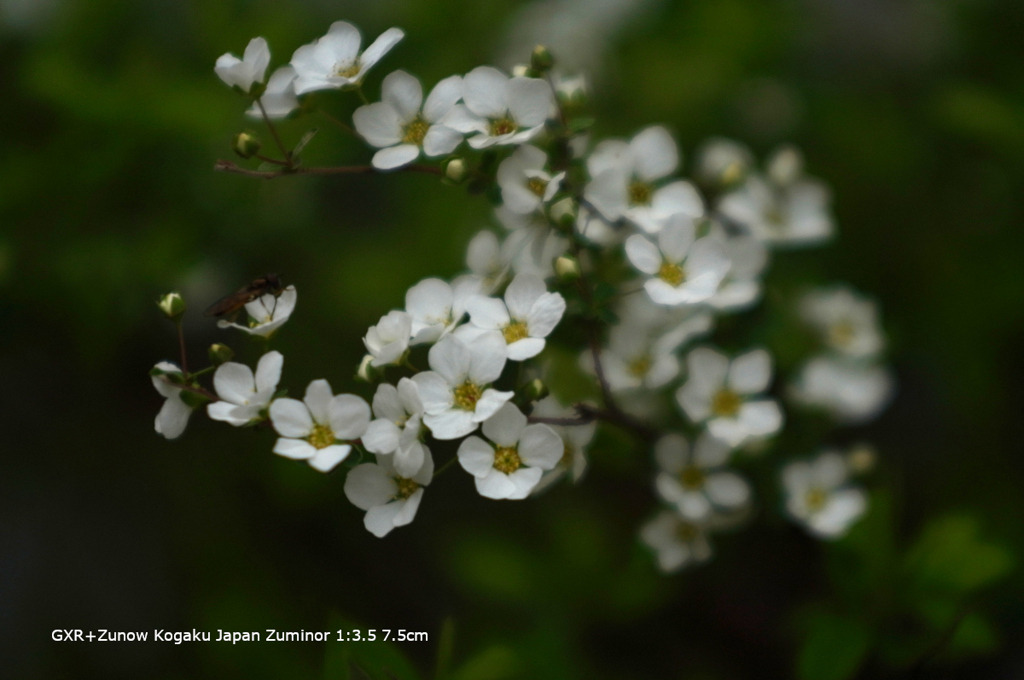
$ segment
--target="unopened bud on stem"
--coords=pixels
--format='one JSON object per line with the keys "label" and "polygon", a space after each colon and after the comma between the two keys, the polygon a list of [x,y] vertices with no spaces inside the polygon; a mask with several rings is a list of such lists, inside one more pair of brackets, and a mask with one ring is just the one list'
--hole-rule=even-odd
{"label": "unopened bud on stem", "polygon": [[466,178],[468,174],[468,168],[464,159],[460,157],[453,157],[447,161],[444,167],[444,175],[446,179],[456,184],[462,183]]}
{"label": "unopened bud on stem", "polygon": [[210,346],[208,350],[208,355],[211,362],[212,363],[217,366],[230,361],[233,359],[235,353],[231,348],[226,345],[219,343],[215,343]]}
{"label": "unopened bud on stem", "polygon": [[185,312],[186,308],[185,301],[179,292],[171,292],[161,297],[157,303],[160,310],[167,318],[173,322],[177,322]]}
{"label": "unopened bud on stem", "polygon": [[243,132],[236,135],[233,145],[234,152],[244,159],[249,159],[258,154],[261,149],[261,143],[254,133],[248,132]]}
{"label": "unopened bud on stem", "polygon": [[554,268],[556,273],[559,278],[564,281],[572,281],[578,279],[581,273],[579,262],[574,258],[570,256],[561,256],[555,260]]}
{"label": "unopened bud on stem", "polygon": [[379,371],[372,366],[371,363],[375,357],[367,353],[362,360],[357,371],[356,378],[369,383],[375,382]]}
{"label": "unopened bud on stem", "polygon": [[547,47],[543,45],[536,45],[531,55],[531,68],[541,74],[545,73],[553,67],[554,61],[553,56]]}

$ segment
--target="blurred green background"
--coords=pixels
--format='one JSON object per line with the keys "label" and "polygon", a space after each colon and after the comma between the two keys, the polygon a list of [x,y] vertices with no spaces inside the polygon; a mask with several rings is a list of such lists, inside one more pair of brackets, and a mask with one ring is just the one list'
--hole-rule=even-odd
{"label": "blurred green background", "polygon": [[[1024,550],[1024,313],[1024,67],[1024,4],[1008,0],[754,0],[541,2],[392,0],[341,4],[310,0],[0,0],[0,406],[0,676],[15,678],[344,678],[353,659],[374,678],[407,677],[400,654],[423,675],[462,678],[1016,678],[1024,676],[1024,583],[1014,564]],[[457,273],[467,239],[489,219],[486,202],[425,176],[291,177],[269,183],[211,172],[245,122],[244,103],[213,76],[213,60],[263,34],[279,64],[338,19],[354,21],[368,38],[395,24],[408,34],[370,78],[371,98],[382,75],[402,66],[429,83],[486,62],[509,66],[504,55],[542,40],[591,77],[598,135],[626,135],[653,121],[672,127],[688,155],[708,134],[730,134],[762,154],[784,140],[804,147],[810,171],[832,184],[841,236],[830,248],[778,256],[768,293],[807,281],[847,281],[881,301],[900,391],[890,410],[871,427],[841,432],[830,441],[872,440],[881,452],[872,513],[845,542],[824,547],[778,517],[773,497],[762,498],[753,522],[735,535],[717,537],[715,561],[676,577],[660,577],[633,532],[654,506],[646,453],[611,431],[601,434],[587,481],[521,504],[485,501],[459,471],[438,479],[414,524],[379,541],[362,528],[361,513],[346,502],[339,479],[272,455],[269,432],[238,431],[196,416],[182,440],[167,443],[152,432],[160,402],[145,372],[160,358],[176,359],[176,343],[153,303],[159,293],[179,287],[192,304],[186,338],[195,359],[214,341],[242,342],[197,313],[206,303],[263,272],[276,271],[300,290],[298,311],[275,344],[286,356],[284,383],[296,393],[312,378],[327,377],[337,391],[351,391],[363,332],[421,277]],[[337,628],[340,624],[429,632],[430,641],[386,647],[304,644],[59,644],[49,641],[52,628],[293,630]],[[307,163],[365,163],[370,152],[316,120],[322,131],[306,153]],[[292,144],[311,126],[303,119],[283,128]],[[346,115],[352,102],[331,94],[323,106]]]}

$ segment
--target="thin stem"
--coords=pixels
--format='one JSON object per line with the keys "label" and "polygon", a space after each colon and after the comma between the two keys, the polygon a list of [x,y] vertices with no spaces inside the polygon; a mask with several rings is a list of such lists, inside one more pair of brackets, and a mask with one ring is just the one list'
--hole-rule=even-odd
{"label": "thin stem", "polygon": [[345,123],[345,122],[322,109],[318,109],[319,113],[329,120],[332,123],[348,133],[358,137],[359,136],[353,127]]}
{"label": "thin stem", "polygon": [[175,322],[179,345],[182,372],[184,379],[188,380],[189,374],[187,360],[187,355],[184,338],[181,318],[179,317]]}
{"label": "thin stem", "polygon": [[[260,171],[245,169],[230,161],[224,160],[218,160],[214,167],[215,171],[227,172],[260,179],[274,179],[278,177],[290,175],[323,175],[346,174],[366,174],[380,172],[372,166],[299,167],[291,166],[278,171]],[[424,165],[408,165],[396,170],[437,175],[443,174],[440,168]]]}
{"label": "thin stem", "polygon": [[648,426],[624,412],[607,408],[600,408],[584,403],[577,403],[574,407],[578,412],[578,417],[546,417],[530,416],[527,420],[531,423],[537,423],[567,427],[582,426],[598,421],[606,422],[617,425],[632,432],[646,441],[653,442],[659,438],[658,431]]}
{"label": "thin stem", "polygon": [[290,165],[288,162],[275,159],[265,156],[261,154],[255,154],[256,158],[265,162],[286,167]]}
{"label": "thin stem", "polygon": [[433,478],[436,478],[440,475],[445,471],[451,467],[457,462],[458,458],[457,456],[454,456],[434,472]]}
{"label": "thin stem", "polygon": [[256,103],[260,111],[264,121],[271,133],[282,155],[287,161],[286,165],[291,166],[291,154],[285,147],[275,127],[269,117],[262,103],[261,98],[257,98]]}
{"label": "thin stem", "polygon": [[368,104],[370,103],[362,89],[362,85],[360,82],[355,88],[356,92],[363,104]]}

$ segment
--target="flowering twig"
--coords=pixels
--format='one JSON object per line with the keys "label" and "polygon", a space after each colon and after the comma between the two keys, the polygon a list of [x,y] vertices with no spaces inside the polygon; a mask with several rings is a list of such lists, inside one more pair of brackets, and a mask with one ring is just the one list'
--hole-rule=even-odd
{"label": "flowering twig", "polygon": [[618,425],[633,432],[646,441],[652,442],[658,439],[660,435],[658,431],[644,424],[618,409],[600,408],[584,403],[577,403],[574,407],[579,415],[574,418],[565,418],[532,416],[528,418],[529,422],[568,427],[587,425],[596,421],[603,421]]}
{"label": "flowering twig", "polygon": [[[279,171],[260,171],[243,168],[230,161],[224,160],[219,160],[215,163],[214,170],[224,172],[228,172],[261,179],[274,179],[281,176],[306,174],[305,175],[360,174],[379,173],[380,171],[370,165],[360,166],[306,167],[287,167]],[[442,171],[437,167],[422,165],[408,165],[396,170],[402,171],[441,175]]]}

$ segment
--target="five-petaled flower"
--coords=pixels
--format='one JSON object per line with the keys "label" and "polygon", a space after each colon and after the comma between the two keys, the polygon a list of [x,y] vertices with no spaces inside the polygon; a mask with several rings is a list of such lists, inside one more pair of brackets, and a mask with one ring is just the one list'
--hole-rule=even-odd
{"label": "five-petaled flower", "polygon": [[551,201],[558,191],[565,176],[564,171],[551,175],[545,169],[548,156],[534,145],[522,145],[498,166],[497,181],[501,191],[504,204],[513,211],[522,214],[529,214],[539,209],[542,205]]}
{"label": "five-petaled flower", "polygon": [[404,36],[404,32],[397,28],[389,28],[360,54],[362,40],[359,30],[349,22],[339,21],[332,24],[327,34],[312,43],[302,46],[294,52],[291,63],[296,72],[295,91],[299,95],[318,90],[335,89],[358,86],[368,70],[392,49]]}
{"label": "five-petaled flower", "polygon": [[[161,396],[165,397],[165,401],[155,420],[155,429],[157,433],[168,439],[175,439],[183,433],[193,409],[181,399],[182,388],[175,385],[164,374],[150,376],[154,387]],[[165,361],[156,363],[155,367],[159,372],[181,375],[181,369],[175,364]]]}
{"label": "five-petaled flower", "polygon": [[257,419],[270,404],[280,380],[284,357],[278,352],[272,351],[263,355],[258,362],[255,374],[249,366],[233,362],[227,362],[218,367],[214,374],[214,386],[220,401],[209,404],[207,408],[208,415],[212,419],[226,422],[234,426],[243,426]]}
{"label": "five-petaled flower", "polygon": [[415,517],[426,487],[432,480],[434,469],[433,459],[428,450],[418,467],[412,474],[404,475],[395,469],[390,456],[376,455],[377,462],[358,465],[349,472],[344,485],[345,494],[356,507],[366,511],[364,526],[377,537],[384,537],[394,528],[411,523]]}
{"label": "five-petaled flower", "polygon": [[465,134],[475,134],[467,140],[473,149],[481,149],[496,145],[522,144],[531,140],[541,132],[553,109],[553,97],[551,87],[544,80],[522,77],[510,77],[493,67],[481,66],[468,73],[463,80],[463,104],[454,106],[443,122],[448,126]]}
{"label": "five-petaled flower", "polygon": [[480,296],[473,298],[466,304],[472,326],[464,326],[456,332],[456,336],[471,339],[477,337],[480,331],[498,331],[507,345],[507,356],[510,361],[521,361],[534,357],[544,349],[546,342],[545,338],[554,330],[565,312],[566,304],[561,294],[548,292],[542,278],[529,274],[518,274],[506,289],[504,300]]}
{"label": "five-petaled flower", "polygon": [[849,469],[842,455],[834,451],[826,451],[813,460],[789,463],[782,471],[782,484],[787,494],[786,509],[793,518],[805,526],[815,536],[825,539],[835,539],[845,534],[849,528],[867,510],[867,498],[864,492],[849,483]]}
{"label": "five-petaled flower", "polygon": [[363,443],[368,451],[383,455],[393,455],[393,465],[398,472],[407,476],[413,476],[420,468],[427,450],[420,440],[423,409],[416,384],[411,379],[402,377],[396,387],[389,384],[380,384],[373,399],[373,413],[376,419],[371,422],[362,438]]}
{"label": "five-petaled flower", "polygon": [[377,367],[399,363],[408,349],[412,332],[412,317],[406,312],[394,310],[382,317],[375,326],[371,326],[363,340],[365,346],[372,357],[371,365]]}
{"label": "five-petaled flower", "polygon": [[229,53],[225,53],[217,59],[214,70],[221,80],[231,87],[237,87],[243,92],[249,94],[253,89],[253,85],[262,85],[271,55],[265,38],[257,37],[249,41],[241,60]]}
{"label": "five-petaled flower", "polygon": [[269,412],[273,426],[280,436],[273,449],[274,453],[297,460],[305,460],[314,468],[322,472],[328,472],[348,457],[352,449],[352,442],[363,435],[370,423],[370,406],[359,396],[348,394],[334,395],[327,380],[315,380],[308,385],[303,401],[287,398],[276,399],[271,405]]}
{"label": "five-petaled flower", "polygon": [[491,442],[472,436],[464,440],[457,451],[460,465],[474,476],[477,490],[484,497],[495,499],[525,499],[537,485],[545,471],[554,469],[564,455],[563,441],[549,426],[542,424],[527,425],[527,419],[514,404],[506,404],[482,424],[482,432]]}
{"label": "five-petaled flower", "polygon": [[655,445],[655,457],[660,471],[655,480],[656,489],[663,500],[675,506],[682,517],[699,520],[704,519],[716,511],[731,512],[739,510],[748,502],[750,495],[749,485],[742,477],[724,468],[730,456],[730,447],[705,431],[697,439],[691,450],[689,442],[681,435],[672,433],[664,436]]}

